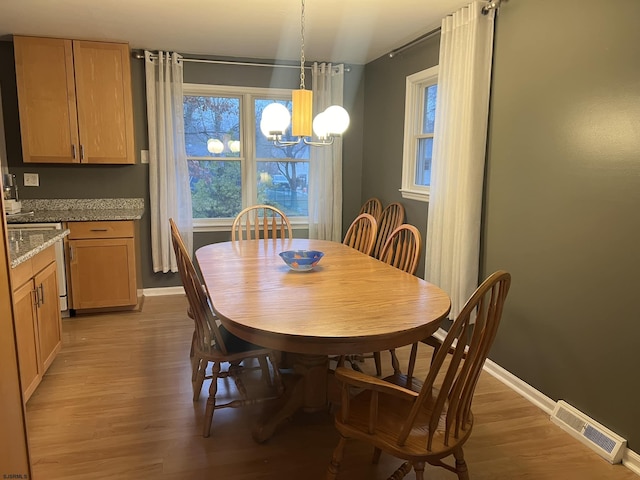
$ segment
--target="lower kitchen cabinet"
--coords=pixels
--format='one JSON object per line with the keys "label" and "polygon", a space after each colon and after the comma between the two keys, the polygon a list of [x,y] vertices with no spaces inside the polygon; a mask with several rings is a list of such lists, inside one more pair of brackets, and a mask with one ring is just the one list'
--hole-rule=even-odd
{"label": "lower kitchen cabinet", "polygon": [[34,286],[36,286],[39,303],[37,307],[38,315],[38,329],[40,357],[45,371],[49,368],[61,346],[61,315],[59,302],[57,276],[57,267],[55,262],[48,265],[45,269],[34,276]]}
{"label": "lower kitchen cabinet", "polygon": [[26,402],[36,388],[61,347],[61,317],[58,294],[57,273],[54,247],[50,247],[34,257],[18,265],[12,272],[15,328],[20,374],[24,400]]}
{"label": "lower kitchen cabinet", "polygon": [[14,291],[14,311],[16,340],[18,353],[21,384],[25,401],[29,398],[42,379],[43,369],[40,360],[37,331],[37,317],[35,303],[35,291],[32,280]]}
{"label": "lower kitchen cabinet", "polygon": [[98,309],[117,307],[134,307],[137,303],[137,294],[134,227],[134,221],[100,221],[98,222],[67,222],[67,228],[71,231],[67,239],[69,260],[71,308],[75,310]]}

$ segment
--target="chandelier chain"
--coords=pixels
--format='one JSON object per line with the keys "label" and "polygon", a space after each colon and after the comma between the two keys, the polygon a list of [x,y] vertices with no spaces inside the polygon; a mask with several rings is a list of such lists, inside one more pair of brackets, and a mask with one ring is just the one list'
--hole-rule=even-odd
{"label": "chandelier chain", "polygon": [[300,89],[305,90],[305,74],[304,70],[305,60],[304,50],[305,18],[305,0],[302,0],[301,17],[301,53],[300,76]]}

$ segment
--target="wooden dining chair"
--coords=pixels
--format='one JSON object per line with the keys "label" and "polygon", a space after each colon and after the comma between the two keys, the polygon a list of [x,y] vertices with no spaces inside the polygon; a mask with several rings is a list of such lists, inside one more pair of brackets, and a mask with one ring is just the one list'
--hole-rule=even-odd
{"label": "wooden dining chair", "polygon": [[383,262],[393,266],[407,273],[414,275],[418,266],[422,249],[422,243],[420,231],[415,226],[408,224],[402,224],[393,230],[390,234],[381,250],[379,259]]}
{"label": "wooden dining chair", "polygon": [[[382,250],[380,260],[401,270],[412,275],[416,272],[419,261],[422,248],[421,235],[419,231],[414,225],[404,224],[394,230],[389,237]],[[356,370],[358,370],[356,361],[363,361],[368,358],[373,358],[375,363],[377,377],[382,374],[382,365],[380,352],[373,352],[372,354],[352,355],[345,358]],[[399,362],[394,349],[390,350],[391,360],[394,371],[399,372]]]}
{"label": "wooden dining chair", "polygon": [[[179,272],[189,304],[189,313],[195,324],[195,330],[192,345],[192,381],[194,402],[198,400],[205,379],[211,379],[203,424],[203,436],[207,438],[210,434],[214,410],[220,408],[242,406],[276,398],[282,394],[283,388],[275,353],[270,350],[250,343],[234,335],[223,326],[218,324],[218,320],[212,310],[209,298],[196,272],[175,222],[170,219],[173,246],[176,257]],[[256,369],[262,369],[262,379],[267,383],[268,393],[261,396],[249,397],[241,375]],[[222,404],[216,403],[218,379],[232,377],[240,397]],[[254,360],[258,361],[258,368],[248,364]],[[205,374],[211,362],[211,375]]]}
{"label": "wooden dining chair", "polygon": [[377,197],[372,197],[365,202],[361,207],[359,214],[367,213],[374,217],[378,221],[381,215],[383,210],[383,206],[381,201]]}
{"label": "wooden dining chair", "polygon": [[363,213],[356,217],[349,227],[344,237],[343,244],[347,245],[367,255],[371,255],[375,242],[377,227],[377,221],[371,214]]}
{"label": "wooden dining chair", "polygon": [[378,221],[378,229],[376,235],[376,240],[372,254],[374,258],[380,259],[380,255],[383,247],[386,241],[394,230],[404,222],[405,216],[405,210],[403,204],[395,202],[397,203],[392,203],[385,207]]}
{"label": "wooden dining chair", "polygon": [[[367,255],[371,255],[375,241],[377,229],[377,221],[373,216],[367,213],[361,213],[351,224],[344,237],[343,244],[351,247]],[[345,362],[349,362],[354,369],[359,369],[358,362],[363,361],[366,355],[360,354],[351,354],[335,357],[331,357],[329,361],[335,361],[339,364]]]}
{"label": "wooden dining chair", "polygon": [[[335,422],[340,438],[329,465],[326,479],[337,479],[347,440],[354,439],[371,444],[374,448],[373,463],[377,463],[383,452],[406,461],[388,478],[401,479],[413,469],[417,480],[423,480],[426,463],[455,472],[460,480],[470,479],[463,452],[463,446],[470,436],[475,422],[471,407],[475,389],[486,358],[497,332],[511,280],[510,273],[499,271],[489,276],[473,293],[452,325],[443,343],[432,364],[424,382],[412,377],[396,373],[382,380],[344,367],[338,367],[335,372],[336,379],[342,382],[342,401],[340,411],[336,413]],[[441,461],[452,455],[455,459],[454,466]],[[453,347],[453,355],[448,355],[448,349]]]}
{"label": "wooden dining chair", "polygon": [[269,205],[262,204],[244,208],[236,217],[232,225],[232,240],[254,239],[265,238],[263,239],[285,238],[289,239],[293,237],[291,224],[286,214],[279,209]]}
{"label": "wooden dining chair", "polygon": [[[419,263],[422,250],[422,243],[420,231],[415,226],[408,224],[402,224],[392,231],[384,245],[381,251],[380,260],[414,276]],[[390,350],[392,366],[395,372],[399,372],[400,367],[399,362],[394,349]],[[381,376],[381,361],[379,351],[372,354],[376,364],[377,375]]]}

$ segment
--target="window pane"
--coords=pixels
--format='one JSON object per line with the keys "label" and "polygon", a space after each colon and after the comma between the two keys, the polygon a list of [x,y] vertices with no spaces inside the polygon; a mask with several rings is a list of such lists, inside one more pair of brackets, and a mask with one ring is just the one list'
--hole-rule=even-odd
{"label": "window pane", "polygon": [[[277,159],[287,158],[292,159],[309,159],[309,146],[301,142],[296,145],[284,147],[277,147],[264,136],[260,129],[260,123],[262,116],[262,112],[267,105],[276,102],[285,105],[291,113],[291,100],[277,100],[260,98],[255,100],[255,129],[256,135],[255,139],[256,151],[256,157],[268,159],[270,158]],[[291,141],[296,140],[290,135],[291,127],[288,128],[287,135],[283,136],[283,141]]]}
{"label": "window pane", "polygon": [[431,85],[425,88],[424,95],[424,103],[423,110],[424,114],[423,123],[422,133],[434,133],[435,112],[436,108],[437,84],[435,85]]}
{"label": "window pane", "polygon": [[423,186],[430,186],[431,168],[432,157],[433,139],[431,138],[418,139],[418,148],[416,161],[415,184]]}
{"label": "window pane", "polygon": [[185,141],[187,156],[192,157],[204,157],[208,156],[223,157],[240,157],[240,97],[190,96],[184,95],[184,102]]}
{"label": "window pane", "polygon": [[206,160],[198,161],[190,160],[188,163],[192,196],[192,206],[193,218],[234,218],[241,210],[242,205],[241,190],[241,166],[240,161],[224,161]]}
{"label": "window pane", "polygon": [[289,216],[308,216],[308,162],[265,162],[261,161],[257,163],[258,195],[257,202],[275,206],[280,209]]}

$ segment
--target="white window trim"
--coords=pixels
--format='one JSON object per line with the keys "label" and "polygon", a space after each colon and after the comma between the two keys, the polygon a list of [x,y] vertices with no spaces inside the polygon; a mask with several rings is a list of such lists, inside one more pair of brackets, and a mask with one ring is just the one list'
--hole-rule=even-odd
{"label": "white window trim", "polygon": [[[252,87],[246,87],[185,83],[183,87],[183,95],[222,96],[232,96],[241,98],[241,109],[242,127],[240,133],[240,140],[243,146],[243,156],[237,159],[241,162],[241,173],[243,180],[247,182],[246,188],[242,189],[242,197],[243,205],[251,204],[254,194],[256,181],[254,169],[247,169],[247,158],[254,158],[254,143],[246,141],[246,138],[255,138],[255,125],[253,121],[253,104],[250,100],[255,97],[278,100],[291,98],[292,89]],[[197,232],[216,232],[229,231],[234,219],[199,219],[193,218],[193,230]],[[294,229],[308,229],[308,217],[288,217]]]}
{"label": "white window trim", "polygon": [[424,102],[424,90],[426,86],[437,84],[439,67],[437,65],[406,77],[405,108],[402,176],[402,185],[399,190],[403,198],[425,202],[429,202],[430,188],[415,184],[416,156],[416,136],[420,134],[418,129],[421,124],[421,113]]}

